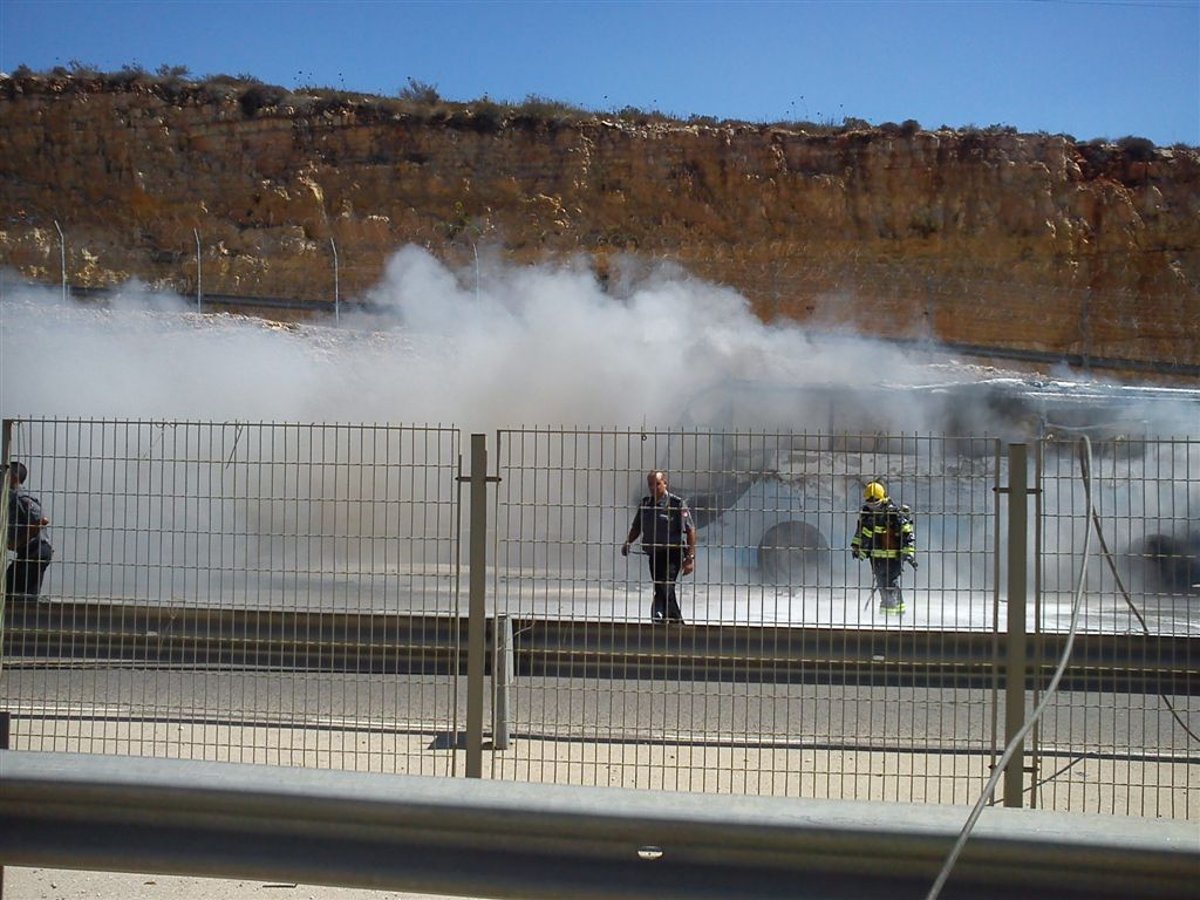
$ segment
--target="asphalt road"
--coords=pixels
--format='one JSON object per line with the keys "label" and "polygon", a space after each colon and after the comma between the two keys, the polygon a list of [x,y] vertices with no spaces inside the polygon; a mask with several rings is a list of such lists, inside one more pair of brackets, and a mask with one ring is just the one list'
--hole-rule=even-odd
{"label": "asphalt road", "polygon": [[[804,745],[855,749],[885,746],[925,751],[987,752],[1004,734],[993,737],[993,722],[1004,728],[1004,696],[989,689],[638,679],[521,677],[515,680],[510,700],[510,730],[517,735],[571,738],[604,736],[607,741],[669,739],[692,744],[752,743],[785,747]],[[436,735],[465,728],[467,691],[465,677],[176,668],[145,670],[132,667],[42,668],[16,663],[0,671],[0,698],[23,719],[65,717],[115,721],[132,717],[179,722],[300,724],[308,728],[378,728]],[[1048,707],[1038,734],[1043,746],[1122,748],[1131,753],[1196,755],[1185,730],[1162,696],[1149,694],[1106,694],[1102,701],[1091,692],[1060,692]],[[1199,710],[1197,697],[1172,697],[1170,703],[1194,729]]]}

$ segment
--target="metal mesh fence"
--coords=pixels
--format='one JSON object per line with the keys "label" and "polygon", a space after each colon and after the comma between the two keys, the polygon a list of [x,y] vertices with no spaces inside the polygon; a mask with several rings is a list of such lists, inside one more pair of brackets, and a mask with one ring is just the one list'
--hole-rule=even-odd
{"label": "metal mesh fence", "polygon": [[[983,785],[995,752],[995,673],[986,668],[974,681],[932,678],[916,653],[946,655],[963,632],[994,633],[997,620],[995,565],[999,445],[995,440],[822,434],[521,430],[498,434],[497,611],[533,633],[524,643],[563,642],[559,659],[516,660],[519,677],[510,719],[519,739],[510,753],[493,759],[497,776],[740,793],[964,802]],[[678,601],[686,623],[650,627],[654,588],[646,554],[618,552],[647,487],[645,474],[656,469],[667,471],[671,490],[686,498],[698,533],[695,572],[678,580]],[[884,479],[894,499],[916,511],[919,571],[901,581],[908,608],[901,616],[882,612],[870,565],[850,559],[849,547],[866,482]],[[568,660],[565,647],[584,648]],[[548,621],[560,630],[543,637]]]}
{"label": "metal mesh fence", "polygon": [[[1090,470],[1073,441],[1052,439],[1041,443],[1038,462],[1041,510],[1037,552],[1038,603],[1035,626],[1038,633],[1061,633],[1069,628],[1076,584],[1082,575],[1084,590],[1077,614],[1078,629],[1097,636],[1098,664],[1105,667],[1109,683],[1085,683],[1055,699],[1036,731],[1034,802],[1084,811],[1163,817],[1196,816],[1200,784],[1196,765],[1200,742],[1200,709],[1196,701],[1196,656],[1186,646],[1197,634],[1197,596],[1200,589],[1200,529],[1196,528],[1200,499],[1200,444],[1193,440],[1116,440],[1094,444],[1091,464],[1092,550],[1085,568],[1080,563],[1086,535],[1084,475]],[[1136,640],[1143,648],[1148,667],[1164,670],[1147,677],[1129,665],[1120,648]],[[1180,661],[1189,678],[1167,676]]]}
{"label": "metal mesh fence", "polygon": [[457,609],[459,432],[451,429],[372,426],[118,421],[21,421],[6,429],[6,450],[29,468],[27,487],[48,514],[54,555],[39,598],[8,597],[3,689],[8,710],[22,717],[17,746],[446,774],[453,771],[453,755],[422,752],[433,739],[456,730],[456,686],[453,676],[432,664],[456,648],[434,639]]}
{"label": "metal mesh fence", "polygon": [[[55,551],[39,600],[6,597],[0,707],[13,716],[13,747],[452,775],[480,751],[487,777],[688,791],[953,803],[973,802],[1010,736],[1008,705],[1034,708],[1064,647],[1082,571],[1077,637],[1061,689],[1027,742],[1020,796],[1002,799],[1047,808],[1179,818],[1200,818],[1195,602],[1200,458],[1194,439],[1098,443],[1088,473],[1073,441],[1048,439],[1035,445],[1032,484],[1017,487],[998,439],[911,435],[507,428],[496,434],[486,529],[463,518],[458,430],[389,426],[54,420],[9,423],[4,450],[30,468],[25,488],[43,502]],[[621,554],[650,472],[662,470],[697,527],[696,566],[676,584],[682,623],[653,623],[654,590],[642,539]],[[876,478],[911,512],[919,569],[902,569],[903,613],[885,612],[872,566],[849,555],[865,483]],[[1029,552],[1026,656],[1014,664],[1007,561]],[[487,544],[483,624],[469,617],[459,535]],[[1028,489],[1033,512],[1026,537],[1013,533],[1008,503]],[[470,627],[486,627],[486,663],[472,676],[466,637]],[[469,696],[487,678],[486,727],[473,731]],[[1091,476],[1094,536],[1085,568],[1085,475]]]}

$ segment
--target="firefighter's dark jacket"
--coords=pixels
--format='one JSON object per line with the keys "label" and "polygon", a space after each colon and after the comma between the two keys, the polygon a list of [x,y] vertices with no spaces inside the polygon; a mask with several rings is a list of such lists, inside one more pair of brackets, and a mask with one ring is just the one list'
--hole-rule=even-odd
{"label": "firefighter's dark jacket", "polygon": [[900,509],[889,499],[885,498],[875,509],[865,503],[860,510],[855,533],[851,540],[851,550],[864,557],[890,559],[915,559],[916,543],[912,518],[906,508]]}

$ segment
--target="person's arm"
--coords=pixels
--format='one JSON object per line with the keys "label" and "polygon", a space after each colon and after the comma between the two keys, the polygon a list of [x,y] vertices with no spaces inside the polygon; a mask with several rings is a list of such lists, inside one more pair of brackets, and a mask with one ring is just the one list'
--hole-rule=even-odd
{"label": "person's arm", "polygon": [[38,538],[43,528],[49,524],[49,519],[44,515],[40,503],[34,498],[30,497],[28,508],[29,519],[28,532],[28,544]]}
{"label": "person's arm", "polygon": [[915,537],[915,531],[910,514],[901,513],[901,553],[905,561],[915,570],[918,565],[916,560]]}
{"label": "person's arm", "polygon": [[682,569],[685,574],[689,574],[693,571],[695,563],[696,543],[696,532],[694,527],[690,527],[686,529],[687,543],[687,548]]}
{"label": "person's arm", "polygon": [[686,541],[686,550],[682,568],[683,574],[690,574],[694,568],[697,538],[695,526],[687,503],[683,500],[680,512],[682,520],[682,525]]}

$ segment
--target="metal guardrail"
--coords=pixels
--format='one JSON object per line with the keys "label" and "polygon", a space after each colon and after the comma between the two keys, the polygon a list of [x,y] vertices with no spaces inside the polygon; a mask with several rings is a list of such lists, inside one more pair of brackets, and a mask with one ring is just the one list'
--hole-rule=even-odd
{"label": "metal guardrail", "polygon": [[[467,674],[468,618],[429,615],[204,608],[78,603],[9,604],[2,650],[7,667],[85,661],[144,662],[236,668],[282,667],[291,670],[419,674]],[[982,632],[707,625],[666,627],[640,623],[512,618],[515,675],[623,678],[675,678],[702,681],[821,682],[940,687],[987,687],[1003,685],[1007,636]],[[1076,637],[1063,689],[1190,695],[1200,691],[1200,638],[1133,634],[1084,634]],[[1061,654],[1066,635],[1042,634],[1029,648],[1027,687],[1044,686]],[[487,619],[485,672],[493,672],[494,619]]]}
{"label": "metal guardrail", "polygon": [[[962,809],[890,803],[779,800],[694,794],[663,795],[631,790],[448,779],[57,753],[0,751],[0,860],[5,864],[257,879],[498,898],[644,898],[751,897],[766,898],[924,896],[962,829]],[[950,898],[1192,898],[1200,879],[1200,848],[1193,823],[990,808],[984,811],[942,894]]]}

